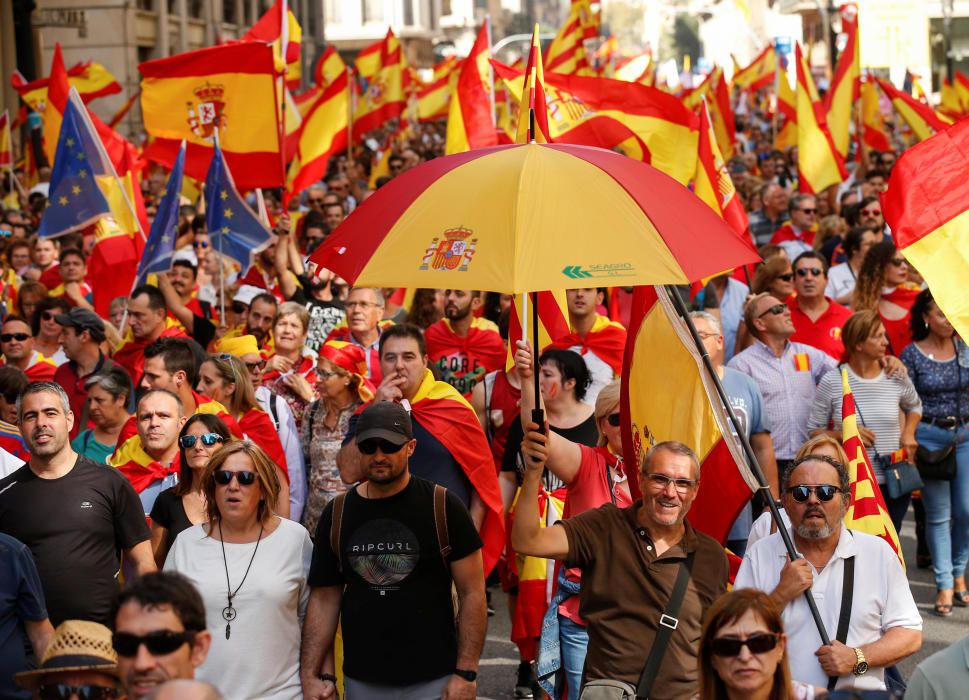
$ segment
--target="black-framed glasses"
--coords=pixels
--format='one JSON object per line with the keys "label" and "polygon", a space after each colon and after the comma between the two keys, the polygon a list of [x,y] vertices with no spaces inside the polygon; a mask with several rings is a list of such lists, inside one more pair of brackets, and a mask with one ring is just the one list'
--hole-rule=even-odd
{"label": "black-framed glasses", "polygon": [[256,473],[252,471],[240,471],[216,470],[213,474],[213,478],[216,484],[223,486],[228,486],[234,477],[241,486],[250,486],[254,484],[256,479]]}
{"label": "black-framed glasses", "polygon": [[112,637],[112,646],[118,655],[124,657],[132,657],[137,655],[139,648],[143,643],[150,654],[160,656],[171,654],[183,645],[192,641],[197,633],[188,630],[179,632],[170,630],[156,630],[140,636],[125,632],[115,632]]}
{"label": "black-framed glasses", "polygon": [[794,275],[793,273],[786,273],[784,274],[777,275],[777,279],[787,282],[792,282]]}
{"label": "black-framed glasses", "polygon": [[74,686],[62,683],[40,685],[38,692],[41,700],[69,700],[76,695],[79,700],[106,700],[120,697],[118,689],[111,687],[93,684]]}
{"label": "black-framed glasses", "polygon": [[743,639],[732,637],[724,637],[716,638],[711,641],[710,650],[714,655],[722,657],[733,657],[738,656],[745,645],[752,654],[761,654],[766,653],[776,648],[779,640],[778,635],[770,633],[759,633]]}
{"label": "black-framed glasses", "polygon": [[780,315],[784,313],[787,309],[786,304],[781,303],[770,306],[756,317],[761,318],[766,315],[770,314],[773,315]]}
{"label": "black-framed glasses", "polygon": [[375,454],[378,449],[384,454],[394,454],[400,451],[406,443],[396,444],[386,440],[376,439],[368,439],[357,443],[357,447],[362,454],[369,455]]}
{"label": "black-framed glasses", "polygon": [[698,480],[682,478],[673,478],[663,474],[655,473],[646,473],[644,476],[650,484],[661,490],[665,491],[669,484],[673,484],[677,492],[681,494],[686,494],[697,485]]}
{"label": "black-framed glasses", "polygon": [[798,485],[788,488],[787,491],[797,503],[803,503],[807,501],[812,493],[816,494],[819,501],[824,502],[828,502],[832,500],[836,494],[841,492],[840,487],[826,484],[820,485]]}
{"label": "black-framed glasses", "polygon": [[187,449],[194,447],[199,440],[205,447],[210,447],[216,444],[224,442],[224,438],[216,433],[211,432],[205,433],[200,436],[192,435],[184,435],[179,438],[179,444],[182,448]]}
{"label": "black-framed glasses", "polygon": [[5,333],[0,335],[0,342],[4,343],[8,343],[14,340],[19,342],[23,342],[27,340],[33,336],[27,333]]}
{"label": "black-framed glasses", "polygon": [[318,377],[325,380],[330,378],[334,376],[339,376],[340,373],[335,371],[330,371],[318,368],[316,371]]}
{"label": "black-framed glasses", "polygon": [[797,269],[796,273],[798,276],[803,278],[809,275],[816,277],[823,275],[823,269],[816,267],[811,267],[809,268],[803,267]]}
{"label": "black-framed glasses", "polygon": [[616,412],[608,415],[607,420],[608,424],[613,427],[619,427],[621,421],[620,417],[620,413]]}

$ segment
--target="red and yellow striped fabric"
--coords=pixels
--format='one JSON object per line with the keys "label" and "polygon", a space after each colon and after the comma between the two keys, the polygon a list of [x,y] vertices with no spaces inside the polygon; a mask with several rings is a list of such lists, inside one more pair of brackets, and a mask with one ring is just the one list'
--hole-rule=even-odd
{"label": "red and yellow striped fabric", "polygon": [[623,371],[623,360],[627,338],[627,331],[620,323],[610,320],[607,316],[597,315],[593,326],[585,336],[581,336],[572,330],[567,334],[558,338],[552,343],[552,347],[563,349],[578,347],[579,354],[584,355],[590,351],[611,367],[614,373],[618,376]]}
{"label": "red and yellow striped fabric", "polygon": [[453,72],[434,80],[420,89],[417,95],[417,114],[419,122],[433,121],[447,118],[454,89],[457,78],[457,74]]}
{"label": "red and yellow striped fabric", "polygon": [[914,98],[906,93],[897,89],[888,81],[876,78],[877,84],[890,100],[896,112],[906,123],[920,141],[924,141],[936,133],[945,130],[951,122],[947,123],[930,105]]}
{"label": "red and yellow striped fabric", "polygon": [[[300,59],[302,35],[302,30],[286,0],[276,0],[272,7],[267,10],[243,37],[242,41],[268,42],[272,44],[275,56],[286,65],[286,84],[292,89],[298,89],[301,83],[302,72]],[[286,51],[282,56],[282,43],[285,25]]]}
{"label": "red and yellow striped fabric", "polygon": [[458,74],[455,92],[451,100],[447,123],[446,154],[456,153],[497,144],[497,135],[492,106],[489,39],[488,27],[486,23],[480,30],[469,55],[462,63]]}
{"label": "red and yellow striped fabric", "polygon": [[736,131],[730,99],[729,90],[725,80],[722,68],[717,65],[700,86],[693,90],[683,97],[683,103],[688,109],[695,110],[705,98],[710,112],[710,118],[719,146],[724,157],[729,160],[733,155],[736,147]]}
{"label": "red and yellow striped fabric", "polygon": [[[400,43],[390,30],[382,43],[376,58],[379,62],[377,69],[372,73],[365,74],[360,67],[360,56],[357,61],[358,72],[366,81],[366,88],[354,108],[353,129],[355,137],[360,138],[366,133],[380,127],[387,121],[401,115],[406,107],[406,98],[404,90],[404,73],[405,63]],[[370,65],[369,56],[365,65]]]}
{"label": "red and yellow striped fabric", "polygon": [[893,147],[880,108],[878,91],[873,81],[867,80],[861,84],[860,92],[861,104],[861,114],[862,136],[863,142],[866,147],[881,152],[891,151]]}
{"label": "red and yellow striped fabric", "polygon": [[828,130],[817,90],[814,83],[807,60],[799,43],[796,48],[797,70],[797,93],[796,106],[797,116],[798,176],[800,192],[814,194],[820,193],[830,185],[841,183],[848,176],[844,163],[835,146]]}
{"label": "red and yellow striped fabric", "polygon": [[777,68],[777,57],[773,44],[768,44],[747,66],[734,73],[732,77],[732,84],[736,87],[753,92],[762,88],[769,87],[774,81]]}
{"label": "red and yellow striped fabric", "polygon": [[0,168],[12,169],[14,165],[10,120],[8,111],[4,110],[0,117]]}
{"label": "red and yellow striped fabric", "polygon": [[847,157],[850,144],[850,129],[853,105],[860,95],[859,88],[861,72],[860,67],[860,57],[858,45],[858,20],[857,7],[851,3],[842,6],[841,18],[843,31],[847,36],[846,44],[839,55],[835,72],[830,88],[825,97],[824,104],[827,122],[834,145],[842,159]]}
{"label": "red and yellow striped fabric", "polygon": [[58,42],[55,46],[47,88],[47,97],[43,111],[44,119],[43,133],[44,149],[49,164],[53,165],[55,158],[57,143],[61,128],[62,116],[65,110],[70,89],[68,76],[64,64],[60,45]]}
{"label": "red and yellow striped fabric", "polygon": [[[100,63],[89,61],[76,64],[66,71],[69,86],[77,89],[82,101],[86,103],[94,99],[122,92],[122,88],[115,77]],[[23,100],[38,113],[43,114],[48,97],[49,77],[27,82],[18,71],[11,76],[11,84]]]}
{"label": "red and yellow striped fabric", "polygon": [[796,371],[810,371],[810,359],[808,354],[804,353],[797,353],[794,357],[794,365]]}
{"label": "red and yellow striped fabric", "polygon": [[290,166],[287,184],[287,192],[291,194],[298,193],[320,179],[325,175],[330,157],[334,154],[345,149],[347,145],[349,105],[348,76],[345,72],[334,80],[324,91],[313,108],[309,111],[304,119],[295,156]]}
{"label": "red and yellow striped fabric", "polygon": [[[528,315],[526,319],[528,334],[533,347],[540,353],[552,344],[556,339],[564,337],[570,333],[568,308],[565,289],[551,291],[542,291],[534,295],[528,295]],[[509,314],[508,345],[505,369],[509,370],[515,365],[514,356],[518,341],[524,337],[521,319],[521,296],[516,295],[513,299]],[[539,338],[532,337],[532,314],[536,313],[536,309],[531,307],[533,300],[537,297],[539,327]]]}
{"label": "red and yellow striped fabric", "polygon": [[[544,70],[539,31],[539,25],[535,24],[531,44],[519,92],[511,97],[519,103],[518,120],[515,139],[515,143],[528,143],[531,139],[538,143],[552,143],[553,139],[549,124],[548,101],[546,96]],[[534,113],[534,125],[530,123],[530,113]],[[507,81],[505,86],[510,87]]]}
{"label": "red and yellow striped fabric", "polygon": [[314,70],[314,79],[316,86],[324,88],[328,86],[341,76],[347,74],[347,67],[342,58],[332,44],[327,46],[317,63]]}
{"label": "red and yellow striped fabric", "polygon": [[567,20],[549,45],[544,56],[544,64],[549,72],[590,76],[595,75],[587,56],[584,41],[598,36],[599,28],[599,14],[592,9],[592,0],[573,0]]}
{"label": "red and yellow striped fabric", "polygon": [[[142,376],[144,368],[144,349],[151,343],[144,339],[135,339],[130,329],[129,329],[112,356],[113,361],[123,367],[135,383],[139,382]],[[170,318],[165,318],[165,327],[159,337],[187,337],[184,331]]]}
{"label": "red and yellow striped fabric", "polygon": [[742,240],[753,248],[748,219],[744,208],[738,196],[726,167],[725,159],[719,147],[716,135],[704,106],[699,111],[700,125],[697,164],[694,179],[694,193],[726,221]]}

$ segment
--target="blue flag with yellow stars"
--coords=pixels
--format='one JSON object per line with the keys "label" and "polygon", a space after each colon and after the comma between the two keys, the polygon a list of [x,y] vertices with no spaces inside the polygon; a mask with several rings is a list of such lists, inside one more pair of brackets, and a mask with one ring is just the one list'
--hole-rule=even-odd
{"label": "blue flag with yellow stars", "polygon": [[251,254],[268,243],[271,234],[245,202],[235,186],[219,145],[216,142],[213,156],[205,183],[205,191],[207,226],[213,249],[241,263],[244,272],[249,263]]}
{"label": "blue flag with yellow stars", "polygon": [[99,146],[98,136],[79,113],[78,109],[72,100],[68,100],[60,129],[50,181],[48,206],[43,212],[38,233],[40,237],[51,237],[83,229],[111,212],[108,202],[98,185],[97,178],[110,175],[110,171]]}
{"label": "blue flag with yellow stars", "polygon": [[186,151],[186,144],[183,140],[169,178],[166,191],[160,203],[151,227],[143,255],[138,267],[136,281],[137,285],[144,284],[149,274],[168,271],[171,267],[178,231],[181,192]]}

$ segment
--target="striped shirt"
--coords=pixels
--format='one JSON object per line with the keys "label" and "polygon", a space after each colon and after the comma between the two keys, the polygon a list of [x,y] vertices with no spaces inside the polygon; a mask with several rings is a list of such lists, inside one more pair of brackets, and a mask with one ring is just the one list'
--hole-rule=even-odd
{"label": "striped shirt", "polygon": [[[914,386],[908,377],[890,377],[882,371],[876,377],[869,379],[861,378],[853,372],[850,366],[845,365],[856,406],[858,424],[875,432],[875,447],[866,449],[877,480],[881,484],[886,479],[876,454],[887,457],[900,448],[901,426],[899,412],[921,414],[922,405]],[[824,376],[818,386],[808,425],[809,430],[828,429],[840,431],[842,420],[842,383],[840,369],[836,368]]]}

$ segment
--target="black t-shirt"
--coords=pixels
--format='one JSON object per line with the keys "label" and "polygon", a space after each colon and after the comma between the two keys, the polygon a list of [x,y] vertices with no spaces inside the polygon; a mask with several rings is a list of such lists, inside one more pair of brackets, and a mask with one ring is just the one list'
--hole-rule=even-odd
{"label": "black t-shirt", "polygon": [[[299,286],[289,300],[303,305],[309,313],[310,318],[305,346],[317,353],[329,334],[346,316],[344,302],[339,300],[325,301],[317,300],[305,292],[305,286]],[[300,284],[304,285],[303,277],[299,279]]]}
{"label": "black t-shirt", "polygon": [[[521,485],[524,472],[524,465],[520,447],[524,437],[521,421],[516,419],[510,426],[501,467],[501,472],[515,472],[517,483]],[[584,421],[578,425],[570,428],[561,428],[550,425],[552,431],[575,443],[592,447],[596,447],[599,437],[598,427],[593,413]],[[543,475],[543,482],[546,490],[551,492],[566,485],[546,468]]]}
{"label": "black t-shirt", "polygon": [[[451,593],[452,576],[442,560],[434,522],[433,483],[415,476],[401,492],[384,499],[364,499],[353,488],[346,497],[341,528],[341,573],[330,545],[332,502],[323,511],[317,530],[309,581],[311,587],[346,585],[342,600],[341,619],[344,649],[344,671],[348,677],[364,682],[400,686],[431,680],[451,674],[456,664],[457,640]],[[463,559],[481,548],[482,543],[467,510],[449,491],[446,501],[446,514],[451,552],[448,563]]]}
{"label": "black t-shirt", "polygon": [[0,481],[0,531],[15,537],[28,546],[33,554],[43,587],[50,619],[55,626],[67,618],[89,620],[110,626],[110,606],[119,586],[116,579],[120,566],[120,552],[150,538],[142,504],[129,481],[117,470],[79,455],[71,471],[58,479],[43,479],[34,474],[27,464]]}
{"label": "black t-shirt", "polygon": [[166,528],[165,551],[170,551],[175,539],[179,533],[193,525],[186,514],[182,498],[175,493],[175,487],[171,487],[159,493],[153,505],[150,515],[151,521]]}
{"label": "black t-shirt", "polygon": [[193,314],[193,323],[191,336],[203,349],[207,348],[216,335],[216,325],[208,318]]}

